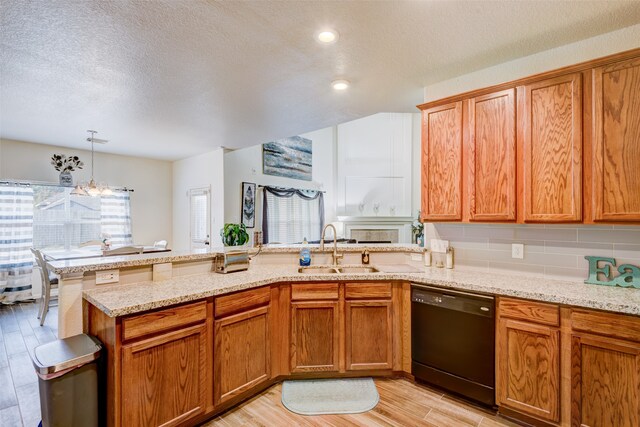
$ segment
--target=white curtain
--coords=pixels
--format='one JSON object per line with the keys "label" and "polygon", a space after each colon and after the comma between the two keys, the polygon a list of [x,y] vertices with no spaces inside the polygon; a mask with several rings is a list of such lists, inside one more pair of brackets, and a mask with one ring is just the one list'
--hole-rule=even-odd
{"label": "white curtain", "polygon": [[101,196],[101,229],[102,237],[108,238],[114,247],[132,244],[131,216],[130,207],[130,196],[128,192],[115,192],[110,196]]}
{"label": "white curtain", "polygon": [[14,185],[0,185],[0,302],[7,303],[31,298],[31,278],[33,263],[33,258],[30,250],[33,240],[33,190],[30,186]]}
{"label": "white curtain", "polygon": [[263,204],[263,234],[265,243],[295,243],[302,242],[305,237],[308,241],[319,240],[324,223],[324,205],[322,192],[300,190],[294,189],[283,189],[271,187],[264,187]]}

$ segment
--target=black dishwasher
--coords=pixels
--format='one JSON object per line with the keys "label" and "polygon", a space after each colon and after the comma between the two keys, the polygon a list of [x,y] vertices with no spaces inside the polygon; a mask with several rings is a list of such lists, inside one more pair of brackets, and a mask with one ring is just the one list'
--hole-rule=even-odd
{"label": "black dishwasher", "polygon": [[495,406],[495,345],[495,306],[494,297],[447,290],[421,285],[412,285],[411,325],[412,333],[412,372],[415,378],[440,387],[488,406]]}

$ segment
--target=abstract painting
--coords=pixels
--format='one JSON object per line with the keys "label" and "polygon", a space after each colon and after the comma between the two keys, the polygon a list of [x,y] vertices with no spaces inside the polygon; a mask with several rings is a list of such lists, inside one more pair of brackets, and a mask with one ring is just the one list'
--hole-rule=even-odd
{"label": "abstract painting", "polygon": [[294,179],[312,181],[312,141],[299,136],[295,136],[263,144],[263,173],[266,175],[280,176]]}
{"label": "abstract painting", "polygon": [[242,202],[241,223],[245,225],[248,228],[254,228],[255,224],[255,210],[256,188],[256,183],[242,182]]}

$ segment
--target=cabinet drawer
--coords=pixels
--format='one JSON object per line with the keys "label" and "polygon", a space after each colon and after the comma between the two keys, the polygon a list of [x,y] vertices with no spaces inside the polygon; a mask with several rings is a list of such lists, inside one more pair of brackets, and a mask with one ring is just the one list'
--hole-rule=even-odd
{"label": "cabinet drawer", "polygon": [[320,283],[316,284],[293,284],[291,288],[291,300],[337,300],[339,296],[338,283]]}
{"label": "cabinet drawer", "polygon": [[390,299],[391,297],[392,288],[391,283],[347,283],[345,286],[345,299],[356,299],[385,298]]}
{"label": "cabinet drawer", "polygon": [[182,326],[206,320],[206,301],[198,302],[153,312],[123,319],[122,324],[122,336],[123,341],[161,332],[176,328]]}
{"label": "cabinet drawer", "polygon": [[270,300],[270,286],[265,286],[255,289],[253,289],[219,297],[215,299],[215,317],[218,318],[256,307],[268,304]]}
{"label": "cabinet drawer", "polygon": [[506,298],[499,298],[499,315],[502,317],[507,317],[554,326],[559,326],[559,307],[556,305],[545,303],[531,301]]}
{"label": "cabinet drawer", "polygon": [[572,329],[576,331],[582,331],[607,336],[630,340],[636,342],[640,342],[640,317],[625,315],[583,310],[572,310],[571,317]]}

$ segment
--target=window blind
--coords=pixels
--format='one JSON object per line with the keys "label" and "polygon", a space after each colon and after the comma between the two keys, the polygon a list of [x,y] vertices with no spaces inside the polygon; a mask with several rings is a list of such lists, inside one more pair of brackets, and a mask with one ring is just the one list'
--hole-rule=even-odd
{"label": "window blind", "polygon": [[324,209],[323,196],[321,192],[307,191],[292,189],[276,189],[272,187],[264,187],[263,205],[263,233],[265,243],[293,243],[302,242],[304,238],[311,240],[319,240],[324,222]]}
{"label": "window blind", "polygon": [[209,189],[194,189],[190,191],[190,225],[191,239],[192,243],[205,243],[209,238],[209,228],[208,224],[209,220]]}
{"label": "window blind", "polygon": [[31,291],[32,255],[30,251],[33,241],[33,203],[34,197],[32,188],[27,186],[13,186],[0,186],[0,302],[6,303],[31,298]]}

